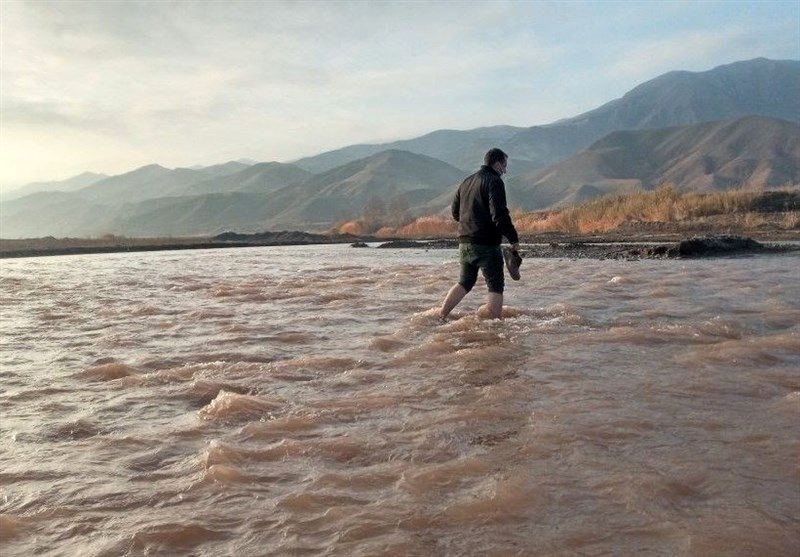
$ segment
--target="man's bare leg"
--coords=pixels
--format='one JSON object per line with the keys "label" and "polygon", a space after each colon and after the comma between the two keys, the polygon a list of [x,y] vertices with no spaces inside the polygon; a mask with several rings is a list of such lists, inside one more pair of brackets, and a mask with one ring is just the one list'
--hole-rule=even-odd
{"label": "man's bare leg", "polygon": [[445,319],[449,314],[467,294],[467,290],[462,285],[458,283],[451,288],[443,302],[439,315],[440,319]]}
{"label": "man's bare leg", "polygon": [[479,315],[493,319],[498,319],[502,317],[503,297],[502,293],[489,292],[487,296],[487,303],[479,308]]}

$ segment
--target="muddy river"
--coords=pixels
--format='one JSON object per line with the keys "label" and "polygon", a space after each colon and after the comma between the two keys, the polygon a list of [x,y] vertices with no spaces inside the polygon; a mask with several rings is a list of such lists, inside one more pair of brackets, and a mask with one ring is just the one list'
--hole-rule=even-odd
{"label": "muddy river", "polygon": [[800,255],[680,261],[617,261],[526,259],[521,282],[507,281],[505,320],[484,320],[476,312],[485,290],[482,278],[447,324],[438,323],[431,312],[457,277],[456,250],[374,250],[337,245],[70,256],[8,260],[0,262],[0,551],[4,555],[42,555],[798,555],[800,551]]}

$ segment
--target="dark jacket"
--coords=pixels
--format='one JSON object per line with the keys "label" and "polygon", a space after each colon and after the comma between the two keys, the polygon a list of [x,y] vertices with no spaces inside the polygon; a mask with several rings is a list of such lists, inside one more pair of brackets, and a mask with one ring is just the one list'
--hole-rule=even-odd
{"label": "dark jacket", "polygon": [[518,242],[518,234],[511,220],[506,201],[505,187],[500,175],[493,169],[484,165],[479,171],[465,179],[459,187],[452,204],[452,214],[454,219],[459,222],[458,230],[460,242],[487,245],[500,245],[503,235],[513,244]]}

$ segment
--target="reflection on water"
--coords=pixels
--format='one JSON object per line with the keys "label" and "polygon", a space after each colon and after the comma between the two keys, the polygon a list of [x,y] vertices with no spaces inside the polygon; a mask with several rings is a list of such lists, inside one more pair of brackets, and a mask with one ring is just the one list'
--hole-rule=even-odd
{"label": "reflection on water", "polygon": [[75,256],[3,261],[0,282],[2,365],[0,373],[0,533],[4,555],[118,554],[557,555],[797,555],[800,550],[800,441],[800,282],[797,256],[697,261],[593,261],[527,260],[522,282],[509,284],[505,321],[479,319],[480,283],[447,324],[438,324],[430,311],[456,277],[455,251],[355,250],[342,246]]}

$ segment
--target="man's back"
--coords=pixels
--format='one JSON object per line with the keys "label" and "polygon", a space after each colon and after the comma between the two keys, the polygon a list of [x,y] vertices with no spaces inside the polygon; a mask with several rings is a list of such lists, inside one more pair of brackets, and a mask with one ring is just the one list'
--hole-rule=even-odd
{"label": "man's back", "polygon": [[504,184],[499,174],[489,166],[483,165],[479,171],[465,179],[459,187],[452,205],[453,218],[459,222],[459,238],[461,242],[485,245],[500,245],[503,236],[507,237],[510,243],[514,244],[518,242],[518,235],[512,223],[507,206]]}

